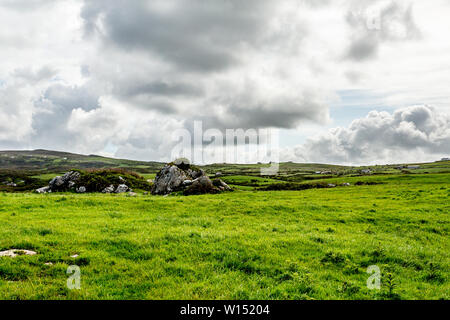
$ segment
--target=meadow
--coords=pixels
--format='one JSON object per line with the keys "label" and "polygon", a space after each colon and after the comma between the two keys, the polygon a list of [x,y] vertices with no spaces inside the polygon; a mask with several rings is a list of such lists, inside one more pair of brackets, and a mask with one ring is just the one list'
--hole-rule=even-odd
{"label": "meadow", "polygon": [[[450,267],[449,217],[450,173],[377,175],[362,177],[335,177],[323,180],[332,183],[350,182],[353,186],[296,191],[258,191],[258,187],[280,181],[237,175],[223,178],[234,185],[236,191],[217,195],[181,196],[153,196],[140,193],[135,197],[110,194],[74,194],[68,193],[40,195],[31,193],[0,193],[0,251],[12,248],[35,250],[35,256],[0,257],[0,299],[450,299],[449,273]],[[67,289],[67,269],[71,265],[79,265],[81,270],[81,290]],[[367,267],[377,265],[381,272],[381,289],[367,288]],[[374,185],[353,185],[362,179],[379,183]]]}

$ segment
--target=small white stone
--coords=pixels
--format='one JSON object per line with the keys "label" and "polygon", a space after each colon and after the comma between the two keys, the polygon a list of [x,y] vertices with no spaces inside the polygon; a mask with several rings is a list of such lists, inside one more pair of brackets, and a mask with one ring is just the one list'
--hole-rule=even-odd
{"label": "small white stone", "polygon": [[11,250],[1,251],[0,253],[0,257],[15,257],[21,255],[35,255],[37,254],[35,251],[19,249],[9,249]]}

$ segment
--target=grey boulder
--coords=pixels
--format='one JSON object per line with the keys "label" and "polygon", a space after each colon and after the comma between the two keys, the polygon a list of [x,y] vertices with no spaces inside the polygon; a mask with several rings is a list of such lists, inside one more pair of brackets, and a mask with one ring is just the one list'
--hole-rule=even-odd
{"label": "grey boulder", "polygon": [[115,193],[124,193],[130,190],[128,186],[124,184],[120,184],[122,185],[118,185],[117,189],[116,187]]}
{"label": "grey boulder", "polygon": [[79,172],[73,171],[72,171],[65,173],[63,176],[63,180],[66,182],[73,181],[71,182],[76,182],[80,179],[81,175]]}
{"label": "grey boulder", "polygon": [[111,185],[107,187],[102,190],[102,193],[114,193],[115,189],[114,185]]}
{"label": "grey boulder", "polygon": [[71,171],[66,173],[62,176],[57,176],[52,179],[49,183],[49,186],[52,191],[65,191],[69,189],[73,189],[78,181],[82,175],[78,172],[74,171]]}
{"label": "grey boulder", "polygon": [[209,177],[205,176],[201,176],[193,181],[192,183],[184,192],[185,195],[206,194],[204,193],[216,193],[222,190],[218,189],[220,188],[215,187],[213,183]]}
{"label": "grey boulder", "polygon": [[212,182],[215,187],[219,188],[220,191],[232,191],[232,188],[227,185],[223,180],[219,179],[214,179]]}
{"label": "grey boulder", "polygon": [[154,182],[152,189],[152,194],[161,195],[166,195],[175,192],[181,191],[186,195],[190,195],[208,193],[216,193],[224,191],[230,191],[232,190],[226,183],[219,179],[212,180],[207,176],[203,170],[195,166],[189,164],[188,159],[178,159],[171,163],[165,165],[156,176]]}
{"label": "grey boulder", "polygon": [[62,176],[56,176],[49,182],[49,186],[53,189],[54,188],[59,188],[63,186],[65,182]]}
{"label": "grey boulder", "polygon": [[155,178],[153,187],[152,188],[152,194],[167,194],[182,189],[183,182],[187,180],[192,180],[192,177],[187,175],[189,174],[175,165],[166,165],[157,175]]}
{"label": "grey boulder", "polygon": [[42,194],[46,193],[51,192],[51,190],[49,186],[45,186],[47,187],[41,187],[43,188],[36,189],[36,193]]}

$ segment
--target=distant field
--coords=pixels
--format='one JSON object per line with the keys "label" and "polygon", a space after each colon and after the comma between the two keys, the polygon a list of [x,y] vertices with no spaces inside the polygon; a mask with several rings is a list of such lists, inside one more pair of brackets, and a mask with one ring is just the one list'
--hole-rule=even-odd
{"label": "distant field", "polygon": [[40,174],[32,176],[33,178],[37,178],[43,180],[47,182],[51,180],[53,178],[58,175],[60,175],[65,174],[62,172],[56,172],[52,173],[48,173]]}
{"label": "distant field", "polygon": [[157,174],[141,174],[141,176],[142,176],[146,179],[154,179],[156,175]]}
{"label": "distant field", "polygon": [[267,186],[265,185],[283,183],[283,181],[271,178],[266,177],[235,175],[220,177],[221,179],[234,188],[241,190],[252,190],[258,187]]}
{"label": "distant field", "polygon": [[[449,237],[450,173],[438,174],[378,175],[324,179],[328,183],[375,181],[383,184],[291,191],[250,191],[255,187],[281,181],[262,177],[230,176],[223,178],[245,189],[218,195],[160,197],[139,195],[135,198],[118,195],[88,194],[62,194],[0,193],[0,251],[12,248],[36,250],[37,256],[0,257],[0,299],[449,299],[450,242]],[[81,290],[70,290],[66,287],[67,267],[75,264],[81,267]],[[365,284],[369,276],[365,271],[369,265],[377,265],[381,270],[381,290],[369,290]]]}

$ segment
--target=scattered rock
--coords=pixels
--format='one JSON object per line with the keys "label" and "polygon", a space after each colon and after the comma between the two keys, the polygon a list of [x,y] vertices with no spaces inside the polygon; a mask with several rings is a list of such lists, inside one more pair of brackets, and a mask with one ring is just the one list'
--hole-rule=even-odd
{"label": "scattered rock", "polygon": [[37,252],[29,250],[19,249],[9,249],[11,250],[1,251],[0,253],[0,257],[14,257],[22,255],[30,255],[28,256],[36,255],[37,253]]}
{"label": "scattered rock", "polygon": [[167,194],[182,189],[182,185],[185,180],[192,180],[192,177],[188,176],[187,172],[186,172],[175,165],[168,164],[157,174],[154,183],[152,190],[152,194]]}
{"label": "scattered rock", "polygon": [[223,191],[232,191],[232,188],[227,185],[223,180],[219,179],[214,179],[212,182],[214,186],[222,190]]}
{"label": "scattered rock", "polygon": [[219,179],[213,183],[203,170],[195,166],[191,165],[187,159],[183,158],[175,160],[175,161],[164,166],[156,176],[154,182],[152,189],[152,194],[162,195],[166,195],[174,192],[181,191],[186,195],[209,193],[217,193],[223,191],[228,191],[232,190],[226,183]]}
{"label": "scattered rock", "polygon": [[69,181],[76,182],[80,179],[81,175],[79,172],[73,171],[72,171],[65,173],[63,176],[63,180],[66,182],[71,182]]}
{"label": "scattered rock", "polygon": [[194,179],[200,178],[201,177],[206,176],[204,171],[200,169],[199,170],[195,170],[191,168],[190,167],[187,171],[188,175]]}
{"label": "scattered rock", "polygon": [[350,183],[343,183],[342,186],[350,186]]}
{"label": "scattered rock", "polygon": [[72,258],[76,258],[80,256],[77,254],[72,255],[70,257]]}
{"label": "scattered rock", "polygon": [[45,263],[44,264],[44,265],[51,266],[54,264],[51,262],[47,262]]}
{"label": "scattered rock", "polygon": [[208,193],[216,193],[221,190],[217,188],[213,185],[213,184],[209,177],[205,176],[203,176],[194,180],[190,186],[184,191],[184,194],[189,195],[201,194]]}
{"label": "scattered rock", "polygon": [[45,186],[47,187],[44,187],[37,189],[36,190],[37,193],[42,194],[49,192],[51,192],[51,190],[49,186]]}
{"label": "scattered rock", "polygon": [[49,183],[49,185],[51,189],[59,189],[64,185],[64,181],[62,176],[55,176]]}
{"label": "scattered rock", "polygon": [[76,189],[77,194],[78,193],[86,193],[87,189],[86,191],[86,187],[82,186]]}
{"label": "scattered rock", "polygon": [[110,185],[110,186],[103,189],[102,192],[103,193],[114,193],[115,189],[114,185]]}
{"label": "scattered rock", "polygon": [[121,184],[116,188],[115,193],[124,193],[130,190],[128,186],[124,184]]}
{"label": "scattered rock", "polygon": [[137,196],[137,193],[133,192],[129,192],[128,195],[129,197],[133,197]]}
{"label": "scattered rock", "polygon": [[76,184],[76,182],[80,179],[81,175],[79,172],[73,171],[71,171],[66,173],[62,176],[57,176],[52,179],[49,183],[48,187],[41,188],[36,190],[36,192],[41,193],[53,192],[64,191],[75,188]]}
{"label": "scattered rock", "polygon": [[328,187],[333,188],[337,186],[334,184],[330,184],[332,183],[328,184]]}
{"label": "scattered rock", "polygon": [[217,177],[222,176],[222,173],[220,172],[216,172],[215,175]]}
{"label": "scattered rock", "polygon": [[13,182],[4,182],[4,183],[6,186],[17,187],[17,184]]}
{"label": "scattered rock", "polygon": [[[58,192],[69,192],[71,191],[79,193],[95,192],[112,193],[119,193],[132,192],[132,187],[146,190],[150,190],[150,185],[146,183],[143,178],[135,174],[131,173],[128,175],[122,170],[107,169],[103,170],[98,170],[91,172],[86,172],[70,171],[61,176],[57,176],[52,179],[47,187],[40,188],[35,190],[37,193]],[[116,173],[121,172],[121,177]],[[126,184],[122,183],[128,181]]]}

